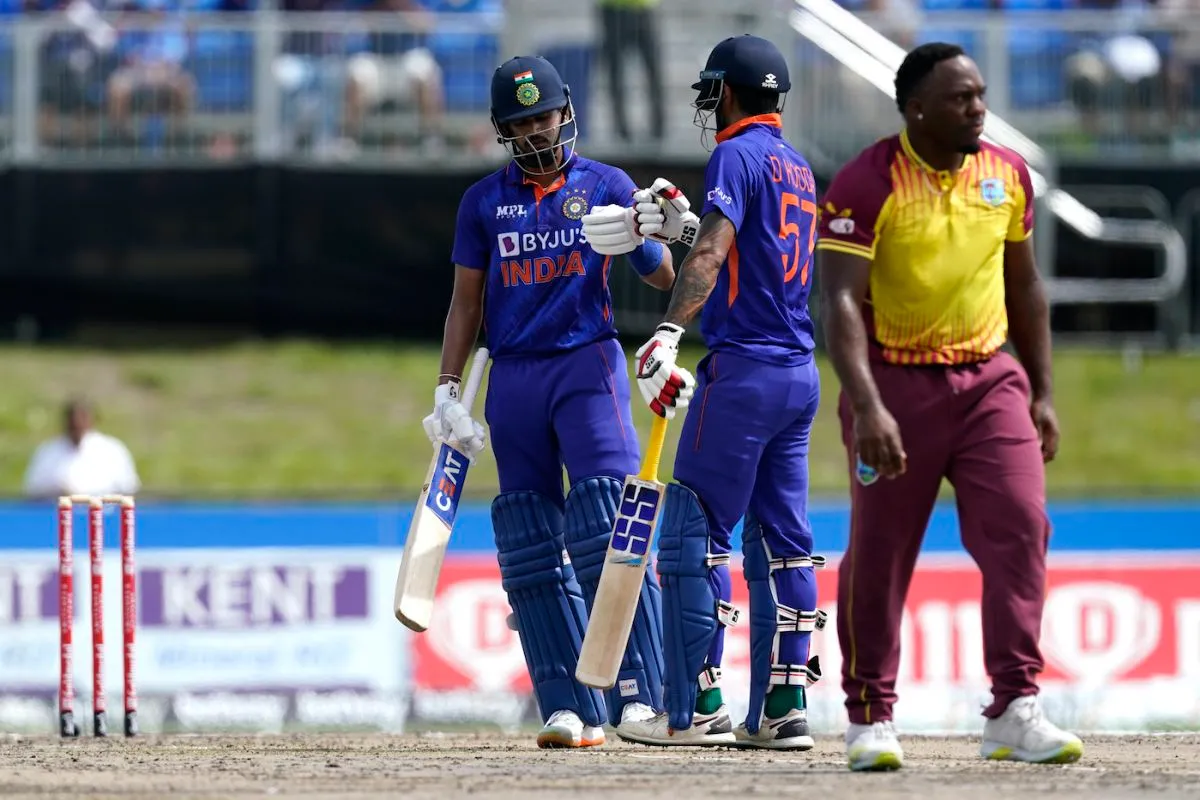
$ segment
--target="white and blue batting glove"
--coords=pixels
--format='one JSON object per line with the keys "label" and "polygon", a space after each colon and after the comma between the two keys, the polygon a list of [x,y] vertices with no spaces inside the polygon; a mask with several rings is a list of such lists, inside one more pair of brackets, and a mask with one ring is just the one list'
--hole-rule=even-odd
{"label": "white and blue batting glove", "polygon": [[687,408],[695,389],[696,381],[690,372],[676,365],[679,341],[684,329],[671,323],[663,323],[658,326],[653,337],[635,352],[635,372],[638,388],[651,411],[659,416],[672,420],[678,411]]}
{"label": "white and blue batting glove", "polygon": [[649,189],[642,189],[635,193],[638,229],[643,236],[667,244],[680,242],[689,247],[694,245],[697,237],[700,221],[696,214],[690,210],[690,201],[673,183],[662,177],[656,179]]}
{"label": "white and blue batting glove", "polygon": [[473,420],[461,402],[460,387],[459,381],[450,381],[435,388],[434,411],[423,419],[423,426],[428,437],[435,447],[442,443],[447,443],[465,453],[472,461],[486,446],[486,434],[482,425]]}

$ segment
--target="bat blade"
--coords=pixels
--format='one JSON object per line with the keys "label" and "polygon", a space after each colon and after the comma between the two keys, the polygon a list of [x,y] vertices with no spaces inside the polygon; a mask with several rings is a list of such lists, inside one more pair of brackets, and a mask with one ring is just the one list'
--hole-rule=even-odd
{"label": "bat blade", "polygon": [[587,686],[602,689],[611,688],[616,682],[636,614],[645,573],[652,559],[652,547],[662,509],[665,487],[656,474],[666,429],[666,420],[657,418],[641,473],[626,478],[605,558],[603,567],[575,674],[577,680]]}
{"label": "bat blade", "polygon": [[[422,632],[428,629],[432,617],[438,581],[470,465],[468,455],[443,442],[433,456],[408,531],[394,592],[394,614],[399,621],[414,632]],[[463,397],[463,404],[469,414],[481,384],[489,353],[485,347],[476,352]]]}
{"label": "bat blade", "polygon": [[430,624],[438,580],[457,512],[462,489],[470,466],[468,457],[448,444],[442,444],[433,459],[408,532],[395,592],[394,612],[397,619],[413,631],[424,632]]}

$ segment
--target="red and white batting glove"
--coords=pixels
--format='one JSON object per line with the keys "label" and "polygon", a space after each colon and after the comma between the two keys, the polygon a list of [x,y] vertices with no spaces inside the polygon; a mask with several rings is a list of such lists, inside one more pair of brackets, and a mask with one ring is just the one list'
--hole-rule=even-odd
{"label": "red and white batting glove", "polygon": [[671,181],[661,177],[656,179],[650,188],[637,191],[634,195],[637,227],[641,235],[666,244],[681,242],[689,247],[695,244],[700,221],[695,213],[690,211],[690,201]]}
{"label": "red and white batting glove", "polygon": [[679,340],[685,329],[670,323],[662,323],[657,328],[654,336],[636,352],[635,360],[637,385],[644,399],[653,413],[671,420],[678,410],[685,409],[689,404],[695,388],[695,378],[686,369],[676,366]]}

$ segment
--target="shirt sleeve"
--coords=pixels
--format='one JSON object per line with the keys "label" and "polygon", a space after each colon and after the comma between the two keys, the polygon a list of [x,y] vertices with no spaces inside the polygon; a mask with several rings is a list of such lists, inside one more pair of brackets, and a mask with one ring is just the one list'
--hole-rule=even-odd
{"label": "shirt sleeve", "polygon": [[714,151],[707,165],[705,178],[706,196],[700,214],[701,218],[713,211],[718,211],[731,221],[739,233],[741,228],[752,187],[751,173],[741,150],[729,143],[721,143]]}
{"label": "shirt sleeve", "polygon": [[48,496],[58,493],[61,489],[58,478],[52,444],[48,441],[38,447],[32,457],[24,478],[24,492],[28,497],[39,498]]}
{"label": "shirt sleeve", "polygon": [[1006,239],[1012,242],[1024,241],[1032,234],[1034,225],[1035,197],[1029,172],[1024,160],[1017,156],[1014,165],[1018,178],[1019,185]]}
{"label": "shirt sleeve", "polygon": [[[664,244],[650,239],[645,239],[643,243],[628,254],[629,263],[640,276],[648,276],[658,269],[662,261]],[[623,170],[613,169],[611,177],[606,186],[606,203],[630,207],[634,206],[633,195],[638,190],[632,179]]]}
{"label": "shirt sleeve", "polygon": [[134,495],[139,491],[141,486],[134,460],[127,446],[123,443],[114,439],[114,446],[115,454],[118,491],[124,494]]}
{"label": "shirt sleeve", "polygon": [[452,253],[452,263],[468,268],[479,270],[485,270],[490,262],[489,249],[485,239],[485,231],[478,212],[479,206],[479,198],[477,186],[473,186],[463,195],[458,208]]}
{"label": "shirt sleeve", "polygon": [[873,260],[879,236],[887,220],[891,208],[892,189],[890,177],[869,165],[865,158],[861,157],[846,165],[836,174],[825,195],[820,211],[819,236],[816,249],[843,252]]}

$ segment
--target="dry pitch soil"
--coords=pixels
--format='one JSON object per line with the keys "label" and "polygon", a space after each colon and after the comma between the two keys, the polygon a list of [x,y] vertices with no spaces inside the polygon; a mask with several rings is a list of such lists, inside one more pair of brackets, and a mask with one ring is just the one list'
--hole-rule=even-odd
{"label": "dry pitch soil", "polygon": [[667,797],[671,800],[712,797],[893,798],[976,800],[1062,797],[1100,799],[1140,797],[1200,799],[1200,735],[1085,737],[1086,754],[1077,765],[1043,766],[984,762],[977,757],[977,738],[907,737],[905,770],[887,774],[851,774],[845,769],[840,739],[820,738],[815,750],[800,755],[723,750],[681,751],[613,743],[594,751],[538,751],[528,736],[331,734],[285,735],[183,735],[61,741],[53,737],[15,736],[0,738],[0,798],[259,798],[264,797],[361,798],[540,797]]}

